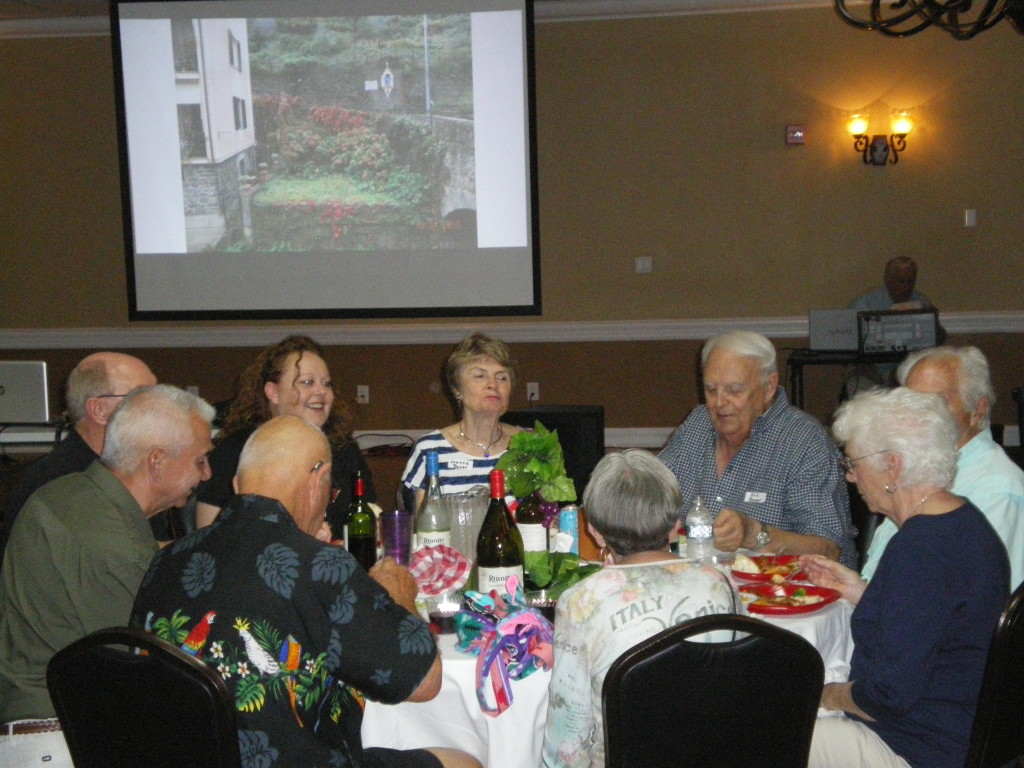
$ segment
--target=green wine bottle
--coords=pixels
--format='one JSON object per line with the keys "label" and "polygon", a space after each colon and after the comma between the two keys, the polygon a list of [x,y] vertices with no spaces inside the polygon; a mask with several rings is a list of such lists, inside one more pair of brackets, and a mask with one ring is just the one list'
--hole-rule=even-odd
{"label": "green wine bottle", "polygon": [[345,547],[367,572],[373,566],[377,559],[376,536],[376,520],[373,512],[364,498],[365,482],[361,471],[357,470],[353,475],[353,483],[354,495],[345,526]]}
{"label": "green wine bottle", "polygon": [[501,470],[493,470],[490,474],[490,502],[477,539],[477,582],[479,591],[487,593],[494,589],[501,594],[506,593],[506,583],[509,577],[517,576],[519,585],[523,589],[524,562],[522,538],[512,519],[505,501],[504,474]]}

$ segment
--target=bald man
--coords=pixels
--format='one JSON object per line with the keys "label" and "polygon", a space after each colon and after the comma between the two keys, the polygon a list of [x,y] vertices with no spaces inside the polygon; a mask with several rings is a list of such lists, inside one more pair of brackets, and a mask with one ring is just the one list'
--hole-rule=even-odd
{"label": "bald man", "polygon": [[30,466],[9,497],[0,534],[0,563],[14,522],[28,498],[39,488],[57,478],[87,469],[102,453],[108,421],[113,411],[127,393],[138,387],[156,385],[157,379],[145,363],[130,355],[114,352],[105,351],[92,354],[80,361],[72,371],[66,383],[65,396],[69,418],[74,425],[73,431],[48,454]]}
{"label": "bald man", "polygon": [[243,754],[262,754],[278,768],[320,765],[348,765],[375,768],[479,768],[479,763],[464,753],[441,749],[402,751],[361,747],[362,696],[386,703],[430,700],[441,688],[441,664],[432,635],[415,610],[416,587],[408,571],[386,557],[367,574],[344,549],[319,541],[331,492],[331,450],[323,432],[295,415],[271,419],[253,432],[242,451],[234,484],[236,492],[215,522],[163,550],[154,561],[134,604],[132,623],[182,646],[220,672],[238,700],[252,702],[238,711],[239,739]]}

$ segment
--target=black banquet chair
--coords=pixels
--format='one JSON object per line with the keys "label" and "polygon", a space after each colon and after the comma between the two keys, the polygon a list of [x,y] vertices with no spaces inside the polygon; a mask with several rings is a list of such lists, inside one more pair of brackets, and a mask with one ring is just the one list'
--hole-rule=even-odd
{"label": "black banquet chair", "polygon": [[1015,590],[1001,616],[991,644],[973,725],[965,768],[1002,768],[1006,766],[1024,766],[1024,658],[1024,583]]}
{"label": "black banquet chair", "polygon": [[[627,651],[611,665],[602,690],[607,768],[806,768],[824,677],[823,661],[814,647],[800,636],[749,616],[715,615],[693,619],[663,631]],[[733,632],[732,639],[725,642],[691,642],[686,639],[713,631]]]}
{"label": "black banquet chair", "polygon": [[233,696],[217,672],[175,646],[147,632],[123,628],[109,628],[92,633],[56,653],[47,667],[47,686],[76,768],[240,768],[241,763]]}

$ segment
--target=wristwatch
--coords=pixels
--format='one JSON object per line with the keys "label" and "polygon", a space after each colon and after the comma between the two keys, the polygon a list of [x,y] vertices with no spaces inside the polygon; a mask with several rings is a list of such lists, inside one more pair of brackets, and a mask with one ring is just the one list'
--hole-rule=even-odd
{"label": "wristwatch", "polygon": [[757,549],[760,550],[764,548],[770,543],[771,535],[767,525],[762,521],[760,524],[760,529],[756,536],[755,542],[756,540]]}

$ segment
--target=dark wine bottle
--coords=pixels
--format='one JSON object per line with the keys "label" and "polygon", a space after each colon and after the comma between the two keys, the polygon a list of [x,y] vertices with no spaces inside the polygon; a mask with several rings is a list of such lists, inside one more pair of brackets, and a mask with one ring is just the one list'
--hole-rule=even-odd
{"label": "dark wine bottle", "polygon": [[521,500],[516,511],[516,524],[521,536],[524,546],[524,552],[541,551],[548,552],[548,529],[544,525],[544,514],[540,499],[536,493],[528,496]]}
{"label": "dark wine bottle", "polygon": [[523,541],[512,519],[505,502],[504,473],[500,470],[493,470],[490,474],[490,502],[477,539],[477,582],[479,591],[486,593],[495,590],[502,594],[506,592],[506,583],[509,577],[516,576],[521,589],[523,584]]}
{"label": "dark wine bottle", "polygon": [[524,547],[524,567],[525,577],[524,590],[533,591],[544,588],[547,584],[536,583],[534,571],[525,571],[525,557],[526,553],[541,552],[546,556],[549,550],[549,529],[544,526],[544,514],[539,494],[534,493],[520,500],[515,514],[516,526],[519,531]]}
{"label": "dark wine bottle", "polygon": [[353,499],[345,526],[345,547],[367,572],[373,566],[377,559],[376,532],[375,515],[364,498],[365,482],[361,471],[355,471],[353,475]]}

